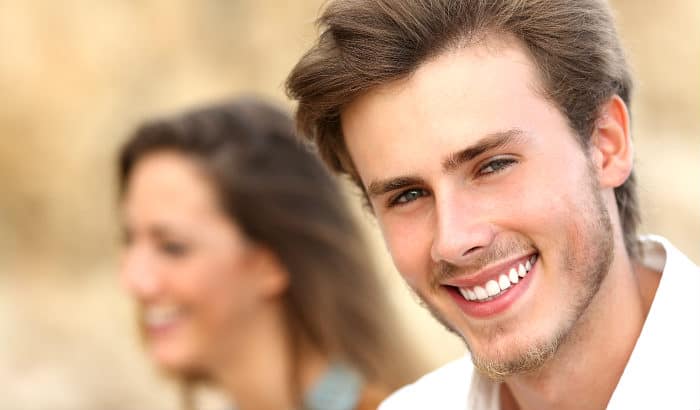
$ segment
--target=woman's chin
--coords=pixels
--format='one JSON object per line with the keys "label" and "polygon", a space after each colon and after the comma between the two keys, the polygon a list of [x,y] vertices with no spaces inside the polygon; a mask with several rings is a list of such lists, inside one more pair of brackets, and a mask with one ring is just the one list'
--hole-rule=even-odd
{"label": "woman's chin", "polygon": [[196,373],[201,368],[201,364],[196,358],[196,356],[187,349],[178,346],[166,345],[161,343],[149,345],[149,353],[152,359],[158,368],[167,373],[182,374]]}

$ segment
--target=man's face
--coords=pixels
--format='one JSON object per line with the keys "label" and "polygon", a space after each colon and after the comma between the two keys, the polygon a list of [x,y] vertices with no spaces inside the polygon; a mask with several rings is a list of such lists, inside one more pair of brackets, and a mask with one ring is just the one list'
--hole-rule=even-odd
{"label": "man's face", "polygon": [[478,368],[495,378],[535,369],[553,355],[589,305],[609,267],[612,257],[612,229],[590,163],[563,115],[539,92],[532,62],[518,45],[493,42],[447,52],[422,64],[416,72],[406,78],[375,89],[357,99],[342,112],[342,125],[346,143],[398,270],[438,319],[460,334],[467,344]]}

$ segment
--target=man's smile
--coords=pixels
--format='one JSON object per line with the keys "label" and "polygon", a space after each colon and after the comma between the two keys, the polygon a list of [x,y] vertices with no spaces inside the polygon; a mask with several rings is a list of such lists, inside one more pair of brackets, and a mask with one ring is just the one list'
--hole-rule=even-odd
{"label": "man's smile", "polygon": [[533,255],[523,263],[521,262],[514,265],[508,270],[495,277],[484,282],[483,284],[472,287],[465,286],[457,287],[464,298],[470,301],[485,302],[497,297],[510,288],[518,283],[520,279],[525,277],[536,260],[536,255]]}
{"label": "man's smile", "polygon": [[454,278],[443,282],[442,286],[447,289],[462,311],[470,316],[483,317],[494,315],[507,309],[526,289],[530,281],[530,274],[533,270],[538,260],[538,254],[535,253],[493,266],[471,275]]}

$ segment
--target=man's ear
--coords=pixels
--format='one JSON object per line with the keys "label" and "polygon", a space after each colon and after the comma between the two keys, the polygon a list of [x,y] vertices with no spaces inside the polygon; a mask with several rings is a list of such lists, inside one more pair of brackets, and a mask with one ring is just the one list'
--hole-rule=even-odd
{"label": "man's ear", "polygon": [[628,111],[625,102],[618,96],[614,94],[601,108],[592,135],[590,147],[591,158],[597,174],[601,188],[614,188],[623,184],[629,176],[632,170],[634,153],[630,132]]}

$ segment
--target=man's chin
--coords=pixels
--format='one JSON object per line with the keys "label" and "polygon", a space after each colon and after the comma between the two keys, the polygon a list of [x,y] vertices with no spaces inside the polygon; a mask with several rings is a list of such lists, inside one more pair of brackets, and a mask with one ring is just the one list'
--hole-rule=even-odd
{"label": "man's chin", "polygon": [[530,373],[538,370],[550,360],[556,353],[562,341],[562,337],[555,337],[548,340],[535,343],[517,348],[513,344],[503,343],[507,346],[501,350],[497,348],[494,350],[493,345],[488,350],[490,351],[481,353],[473,349],[467,342],[467,346],[471,354],[472,361],[476,369],[483,375],[495,381],[501,381],[508,377]]}
{"label": "man's chin", "polygon": [[484,336],[487,340],[481,341],[481,346],[485,346],[484,350],[478,349],[476,353],[465,334],[443,317],[431,304],[427,303],[426,299],[416,292],[423,307],[427,309],[436,320],[443,325],[445,329],[461,338],[470,352],[474,366],[481,374],[495,381],[500,381],[511,376],[533,372],[541,368],[557,351],[564,338],[564,334],[555,335],[548,340],[538,342],[532,341],[529,346],[516,347],[507,331],[502,327],[497,327]]}

